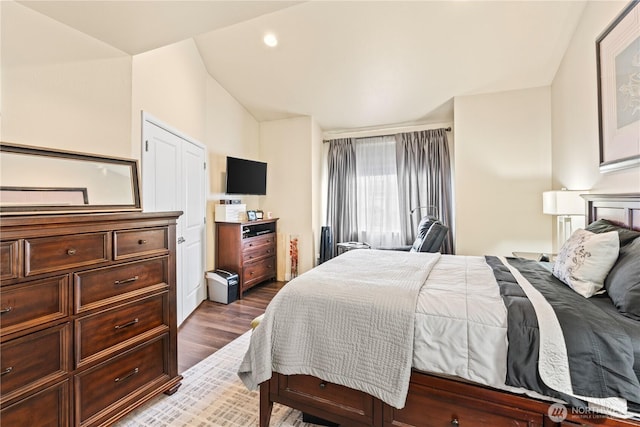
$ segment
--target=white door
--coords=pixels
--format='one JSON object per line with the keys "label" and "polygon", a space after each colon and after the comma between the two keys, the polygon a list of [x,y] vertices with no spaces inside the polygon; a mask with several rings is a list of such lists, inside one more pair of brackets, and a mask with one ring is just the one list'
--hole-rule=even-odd
{"label": "white door", "polygon": [[205,163],[206,153],[203,146],[185,137],[146,114],[143,117],[142,179],[142,198],[144,211],[183,211],[183,215],[179,217],[176,230],[177,240],[176,250],[177,308],[178,325],[205,299],[206,291],[204,275],[205,263],[205,242],[206,188]]}
{"label": "white door", "polygon": [[206,215],[205,182],[205,151],[202,147],[188,143],[182,145],[182,176],[184,185],[182,194],[183,204],[186,208],[181,218],[181,230],[183,239],[181,246],[182,259],[181,263],[183,280],[181,293],[182,301],[182,317],[179,317],[179,325],[205,298],[206,290],[204,277],[206,244],[205,235],[206,231],[205,220]]}

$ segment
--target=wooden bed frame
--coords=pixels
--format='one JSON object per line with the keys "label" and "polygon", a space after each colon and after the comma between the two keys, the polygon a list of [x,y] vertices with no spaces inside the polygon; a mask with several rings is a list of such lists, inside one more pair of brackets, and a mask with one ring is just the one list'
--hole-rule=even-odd
{"label": "wooden bed frame", "polygon": [[[260,427],[269,427],[273,403],[277,402],[323,419],[345,426],[364,427],[416,426],[489,426],[493,427],[510,426],[546,427],[557,426],[640,426],[640,421],[624,420],[568,408],[566,416],[561,411],[564,407],[553,407],[547,402],[482,386],[459,379],[413,371],[405,407],[401,410],[395,409],[376,398],[363,392],[323,381],[314,377],[303,375],[284,375],[276,373],[260,386]],[[603,218],[640,231],[640,194],[628,194],[585,195],[586,202],[587,223]]]}

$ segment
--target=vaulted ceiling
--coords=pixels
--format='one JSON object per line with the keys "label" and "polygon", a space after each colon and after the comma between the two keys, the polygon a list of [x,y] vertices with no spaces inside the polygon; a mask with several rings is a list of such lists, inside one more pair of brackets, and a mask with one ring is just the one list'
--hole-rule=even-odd
{"label": "vaulted ceiling", "polygon": [[[55,1],[19,1],[24,5],[132,55],[191,38],[195,41],[208,72],[259,121],[311,114],[325,131],[452,121],[453,97],[550,85],[585,6],[585,1],[515,1],[305,1],[158,1],[154,0],[118,1]],[[264,45],[263,35],[273,32],[280,42],[273,48]]]}

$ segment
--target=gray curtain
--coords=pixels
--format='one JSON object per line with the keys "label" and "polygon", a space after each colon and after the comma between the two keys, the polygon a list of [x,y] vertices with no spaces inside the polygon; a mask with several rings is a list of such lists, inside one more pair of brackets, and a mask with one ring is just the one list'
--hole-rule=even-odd
{"label": "gray curtain", "polygon": [[401,230],[406,239],[406,244],[410,244],[414,241],[418,223],[423,216],[429,215],[437,218],[450,229],[442,247],[442,253],[454,254],[453,224],[450,157],[447,137],[445,129],[435,129],[422,131],[396,134],[396,153]]}
{"label": "gray curtain", "polygon": [[332,140],[329,142],[328,159],[328,185],[327,220],[333,235],[333,253],[336,254],[336,243],[358,240],[357,207],[357,188],[355,140],[350,138]]}

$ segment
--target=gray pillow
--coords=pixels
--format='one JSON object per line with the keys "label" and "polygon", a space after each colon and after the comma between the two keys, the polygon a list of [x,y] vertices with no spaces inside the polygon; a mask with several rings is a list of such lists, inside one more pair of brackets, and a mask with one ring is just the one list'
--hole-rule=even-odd
{"label": "gray pillow", "polygon": [[622,247],[617,261],[610,271],[605,281],[605,288],[609,296],[619,311],[628,317],[640,320],[640,238],[636,239]]}
{"label": "gray pillow", "polygon": [[607,232],[612,231],[617,231],[619,235],[621,247],[626,244],[630,242],[640,236],[640,232],[636,231],[626,228],[620,226],[608,220],[604,219],[600,219],[590,224],[585,227],[585,230],[593,232],[598,234]]}

